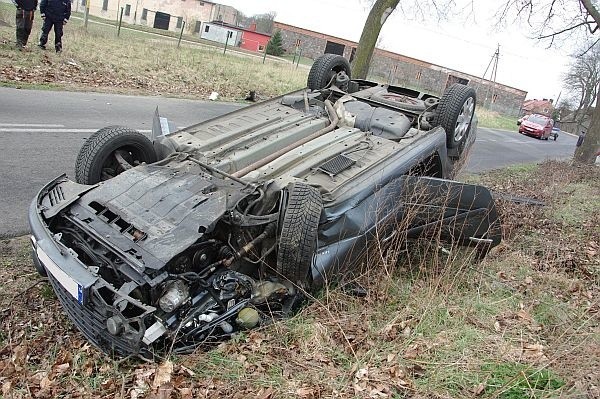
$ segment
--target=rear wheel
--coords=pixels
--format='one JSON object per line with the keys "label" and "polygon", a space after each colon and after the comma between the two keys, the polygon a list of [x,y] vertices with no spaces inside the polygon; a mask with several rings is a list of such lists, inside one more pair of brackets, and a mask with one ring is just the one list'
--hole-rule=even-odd
{"label": "rear wheel", "polygon": [[474,114],[476,101],[476,94],[473,88],[460,84],[453,84],[441,97],[438,105],[434,125],[443,127],[446,133],[447,145],[448,148],[456,148],[460,147],[469,132]]}
{"label": "rear wheel", "polygon": [[81,184],[95,184],[101,181],[107,180],[118,175],[131,166],[135,166],[144,163],[151,163],[156,161],[156,154],[151,141],[145,136],[135,130],[119,126],[110,126],[101,129],[88,138],[80,150],[76,161],[75,170],[76,181]]}
{"label": "rear wheel", "polygon": [[351,71],[349,62],[342,56],[334,54],[324,54],[315,60],[310,70],[307,81],[308,88],[312,90],[319,90],[327,87],[338,72],[345,72],[349,79],[351,76]]}
{"label": "rear wheel", "polygon": [[317,246],[317,238],[318,228],[322,207],[322,201],[319,191],[314,187],[298,182],[291,187],[289,198],[282,225],[277,256],[277,272],[290,281],[302,287],[309,287],[312,280],[310,274],[312,262]]}

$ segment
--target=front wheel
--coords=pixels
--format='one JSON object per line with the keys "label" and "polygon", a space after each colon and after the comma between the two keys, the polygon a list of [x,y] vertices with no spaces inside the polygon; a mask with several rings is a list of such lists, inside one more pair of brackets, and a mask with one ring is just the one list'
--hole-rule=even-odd
{"label": "front wheel", "polygon": [[308,288],[312,280],[310,275],[312,262],[317,246],[318,227],[322,208],[322,200],[319,191],[315,188],[303,183],[297,182],[291,188],[281,230],[277,256],[277,272],[287,279],[301,287]]}
{"label": "front wheel", "polygon": [[156,154],[151,141],[145,136],[135,130],[120,126],[109,126],[99,130],[87,139],[78,154],[75,167],[75,175],[77,183],[91,185],[114,177],[131,167],[144,163],[152,163],[156,161]]}
{"label": "front wheel", "polygon": [[434,125],[443,127],[446,133],[447,148],[459,148],[465,139],[469,132],[474,114],[476,102],[476,94],[473,88],[460,84],[453,84],[442,96],[437,107]]}

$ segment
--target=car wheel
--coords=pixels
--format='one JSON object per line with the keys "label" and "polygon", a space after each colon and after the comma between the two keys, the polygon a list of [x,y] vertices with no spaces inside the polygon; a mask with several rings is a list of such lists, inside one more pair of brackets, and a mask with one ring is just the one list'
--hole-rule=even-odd
{"label": "car wheel", "polygon": [[75,173],[76,181],[81,184],[94,184],[115,177],[126,169],[122,166],[123,161],[133,166],[143,163],[152,163],[156,161],[156,154],[151,141],[145,136],[135,130],[120,126],[109,126],[99,130],[87,139],[78,154],[75,167]]}
{"label": "car wheel", "polygon": [[277,257],[277,272],[290,281],[302,287],[309,287],[312,279],[310,273],[313,256],[317,247],[317,238],[318,228],[322,207],[321,195],[317,189],[300,182],[292,184],[280,234]]}
{"label": "car wheel", "polygon": [[460,84],[454,84],[441,96],[437,109],[434,125],[443,127],[446,132],[447,144],[447,148],[456,148],[460,146],[469,132],[474,114],[476,99],[476,94],[473,88]]}
{"label": "car wheel", "polygon": [[342,56],[334,54],[324,54],[315,60],[309,72],[307,83],[308,88],[312,90],[319,90],[327,87],[338,72],[344,71],[349,78],[351,77],[351,71],[349,62]]}

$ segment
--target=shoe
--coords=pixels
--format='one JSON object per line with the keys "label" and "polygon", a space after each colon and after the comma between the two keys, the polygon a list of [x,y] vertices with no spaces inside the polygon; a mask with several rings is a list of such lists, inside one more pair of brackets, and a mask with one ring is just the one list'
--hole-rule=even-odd
{"label": "shoe", "polygon": [[46,46],[42,44],[38,44],[38,47],[43,50],[46,50]]}

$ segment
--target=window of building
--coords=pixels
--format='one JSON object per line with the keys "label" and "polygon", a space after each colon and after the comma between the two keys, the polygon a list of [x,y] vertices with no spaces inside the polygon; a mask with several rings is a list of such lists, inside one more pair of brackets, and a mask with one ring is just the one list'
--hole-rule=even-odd
{"label": "window of building", "polygon": [[227,37],[230,38],[233,36],[233,32],[232,31],[228,31]]}
{"label": "window of building", "polygon": [[422,71],[418,71],[416,74],[415,79],[417,80],[421,80],[422,75]]}
{"label": "window of building", "polygon": [[86,6],[86,0],[81,0],[81,4],[82,6]]}
{"label": "window of building", "polygon": [[264,51],[265,48],[264,45],[259,45],[258,50],[259,51]]}
{"label": "window of building", "polygon": [[103,0],[102,11],[107,11],[108,7],[108,0]]}
{"label": "window of building", "polygon": [[210,27],[209,25],[205,25],[204,32],[209,32],[210,28]]}
{"label": "window of building", "polygon": [[144,8],[142,11],[141,18],[141,20],[147,20],[147,18],[148,10]]}
{"label": "window of building", "polygon": [[124,14],[126,16],[130,16],[131,9],[131,5],[127,4],[125,5]]}
{"label": "window of building", "polygon": [[201,21],[196,21],[194,29],[194,33],[199,33],[201,28]]}
{"label": "window of building", "polygon": [[177,17],[176,28],[181,28],[183,20],[183,18],[181,17]]}
{"label": "window of building", "polygon": [[493,94],[492,101],[492,103],[495,103],[496,102],[498,98],[498,94]]}

